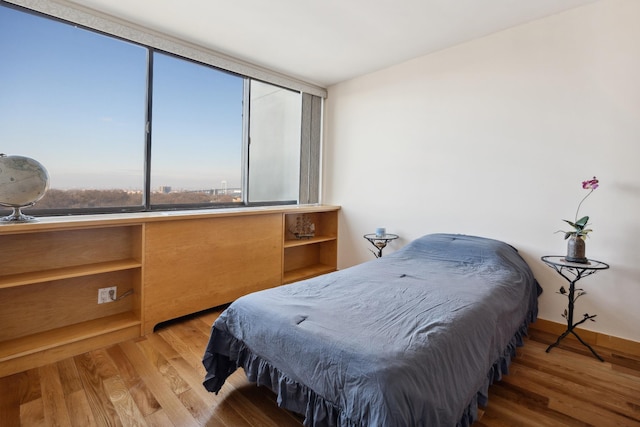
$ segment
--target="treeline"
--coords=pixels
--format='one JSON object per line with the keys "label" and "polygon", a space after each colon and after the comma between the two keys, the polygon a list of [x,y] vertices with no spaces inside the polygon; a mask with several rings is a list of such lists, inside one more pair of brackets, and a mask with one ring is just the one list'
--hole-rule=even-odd
{"label": "treeline", "polygon": [[[121,189],[99,190],[67,190],[49,189],[43,198],[35,204],[34,209],[75,209],[109,207],[139,206],[143,204],[142,192],[129,192]],[[234,201],[233,195],[218,195],[201,192],[173,192],[171,193],[152,193],[151,198],[152,204],[195,204],[218,203],[230,203]]]}

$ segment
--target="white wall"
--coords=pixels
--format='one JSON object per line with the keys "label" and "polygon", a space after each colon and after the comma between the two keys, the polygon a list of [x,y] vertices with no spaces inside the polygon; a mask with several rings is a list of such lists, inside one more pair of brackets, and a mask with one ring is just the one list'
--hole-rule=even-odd
{"label": "white wall", "polygon": [[596,175],[602,184],[584,203],[580,215],[590,215],[593,231],[587,242],[587,256],[610,263],[611,269],[583,279],[579,284],[589,293],[577,302],[577,317],[584,313],[597,314],[596,322],[584,324],[585,328],[640,342],[640,24],[640,0],[606,0],[523,25],[330,87],[326,105],[323,202],[343,206],[340,221],[339,268],[344,268],[373,258],[362,235],[382,226],[402,237],[384,252],[389,253],[417,237],[434,232],[452,232],[496,238],[516,246],[535,273],[545,292],[540,298],[540,318],[560,322],[567,299],[555,292],[566,282],[539,260],[544,254],[564,255],[567,242],[554,231],[565,228],[561,219],[573,219],[579,201],[586,193],[579,183]]}

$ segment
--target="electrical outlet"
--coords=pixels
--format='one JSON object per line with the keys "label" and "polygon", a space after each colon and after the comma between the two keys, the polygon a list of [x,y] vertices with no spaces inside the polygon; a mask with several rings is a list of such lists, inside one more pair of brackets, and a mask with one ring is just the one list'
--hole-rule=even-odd
{"label": "electrical outlet", "polygon": [[98,304],[101,304],[115,301],[116,299],[117,288],[118,287],[114,286],[113,287],[101,288],[98,291]]}

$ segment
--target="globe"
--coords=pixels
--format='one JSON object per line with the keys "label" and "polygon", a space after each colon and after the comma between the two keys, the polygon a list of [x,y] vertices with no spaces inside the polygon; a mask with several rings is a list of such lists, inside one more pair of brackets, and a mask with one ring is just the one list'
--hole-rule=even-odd
{"label": "globe", "polygon": [[43,165],[37,161],[31,158],[22,156],[0,154],[0,205],[13,208],[13,212],[11,215],[1,218],[2,221],[15,221],[19,222],[34,221],[33,217],[25,215],[21,212],[21,208],[31,206],[44,196],[49,187],[49,176],[47,171]]}

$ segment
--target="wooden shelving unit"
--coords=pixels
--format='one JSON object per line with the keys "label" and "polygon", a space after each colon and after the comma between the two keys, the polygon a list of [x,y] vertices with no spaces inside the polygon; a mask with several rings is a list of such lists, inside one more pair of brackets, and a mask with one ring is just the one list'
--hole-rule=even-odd
{"label": "wooden shelving unit", "polygon": [[[309,205],[183,212],[99,215],[42,218],[32,223],[0,224],[0,377],[27,370],[71,356],[150,333],[161,322],[231,302],[244,294],[334,271],[337,267],[338,207]],[[314,224],[315,231],[313,237],[298,239],[288,230],[299,218]],[[117,300],[98,305],[98,289],[117,286]]]}
{"label": "wooden shelving unit", "polygon": [[[337,267],[337,245],[338,213],[337,209],[317,212],[293,212],[284,214],[284,225],[283,284],[290,283],[335,271]],[[307,238],[297,238],[294,232],[296,225],[301,223],[303,218],[306,223],[314,224],[314,236]]]}
{"label": "wooden shelving unit", "polygon": [[[142,260],[141,246],[142,224],[111,227],[93,227],[10,234],[0,234],[0,325],[0,375],[6,375],[20,369],[56,360],[58,353],[74,348],[79,351],[105,345],[140,335],[141,316],[140,303]],[[112,303],[97,304],[98,289],[117,285],[118,296],[132,290],[132,294]]]}

